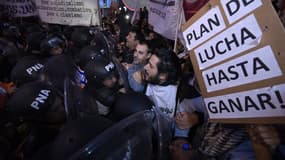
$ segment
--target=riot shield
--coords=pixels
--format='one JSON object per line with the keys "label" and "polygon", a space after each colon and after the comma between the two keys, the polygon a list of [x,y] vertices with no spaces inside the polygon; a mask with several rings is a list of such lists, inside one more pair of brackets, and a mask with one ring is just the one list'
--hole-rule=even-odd
{"label": "riot shield", "polygon": [[158,160],[167,159],[168,155],[168,146],[172,137],[171,136],[171,126],[168,120],[160,113],[155,109],[152,110],[142,111],[134,114],[121,121],[109,128],[99,135],[78,151],[69,158],[73,160],[93,159],[108,160],[123,159],[130,160],[128,159],[141,160],[151,160],[153,159]]}
{"label": "riot shield", "polygon": [[120,83],[122,84],[126,91],[128,93],[132,92],[132,91],[129,85],[128,80],[128,74],[126,70],[125,71],[124,67],[114,55],[112,58],[112,59],[116,67],[120,77]]}
{"label": "riot shield", "polygon": [[107,34],[108,33],[104,33],[97,28],[94,28],[89,30],[89,32],[94,36],[92,44],[93,45],[101,46],[103,50],[103,48],[107,48],[107,51],[104,51],[103,56],[104,56],[112,60],[115,64],[118,71],[120,77],[120,81],[121,81],[126,91],[126,92],[130,92],[131,90],[129,86],[128,81],[127,73],[122,64],[121,64],[116,56],[116,41],[112,36]]}
{"label": "riot shield", "polygon": [[64,81],[64,106],[66,114],[67,121],[68,120],[73,120],[77,118],[78,116],[78,111],[76,105],[76,97],[78,97],[79,91],[79,87],[72,81],[67,77],[66,77]]}

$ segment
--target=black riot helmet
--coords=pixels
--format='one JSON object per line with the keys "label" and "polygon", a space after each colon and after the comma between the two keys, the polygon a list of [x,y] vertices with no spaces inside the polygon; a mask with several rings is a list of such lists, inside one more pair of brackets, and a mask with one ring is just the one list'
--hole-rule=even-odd
{"label": "black riot helmet", "polygon": [[56,56],[54,56],[50,57],[46,63],[44,63],[44,67],[42,68],[40,77],[41,79],[42,80],[52,85],[56,88],[63,92],[65,78],[67,78],[75,82],[77,68],[70,57],[64,54]]}
{"label": "black riot helmet", "polygon": [[0,33],[1,37],[4,37],[8,39],[13,42],[16,46],[18,48],[24,49],[24,48],[26,45],[26,43],[23,35],[19,27],[15,23],[9,22],[0,22]]}
{"label": "black riot helmet", "polygon": [[95,58],[95,59],[88,62],[84,69],[87,81],[87,85],[90,86],[91,86],[95,85],[97,89],[98,88],[103,87],[103,81],[111,77],[118,77],[118,72],[117,72],[115,64],[110,60],[106,58],[100,57],[102,58]]}
{"label": "black riot helmet", "polygon": [[14,24],[10,22],[1,22],[0,25],[0,31],[2,35],[2,36],[7,37],[17,37],[21,35],[20,31],[17,25]]}
{"label": "black riot helmet", "polygon": [[101,49],[101,47],[93,46],[88,45],[90,46],[85,46],[85,47],[81,49],[80,53],[75,56],[76,61],[77,65],[78,65],[82,68],[84,68],[87,63],[91,60],[95,59],[99,57],[99,58],[102,57],[106,57],[104,56],[105,54],[105,50]]}
{"label": "black riot helmet", "polygon": [[17,62],[21,55],[19,51],[14,44],[14,43],[8,40],[0,38],[0,74],[0,79],[9,77],[10,72],[13,67]]}
{"label": "black riot helmet", "polygon": [[81,48],[87,45],[90,45],[91,40],[92,42],[93,35],[91,34],[90,33],[88,28],[84,27],[79,27],[81,28],[75,28],[72,33],[71,36],[71,40],[73,43],[75,47]]}
{"label": "black riot helmet", "polygon": [[29,156],[33,155],[36,150],[40,147],[47,143],[59,132],[60,128],[66,120],[68,115],[65,108],[63,98],[59,95],[57,90],[52,86],[46,83],[38,81],[33,82],[24,84],[18,88],[13,94],[8,101],[6,111],[7,116],[9,121],[13,122],[16,124],[23,125],[27,126],[21,131],[26,132],[23,138],[24,138],[22,146],[19,149],[22,153],[28,159],[30,159]]}
{"label": "black riot helmet", "polygon": [[109,57],[110,57],[116,54],[116,48],[117,42],[112,35],[108,32],[104,31],[100,31],[99,29],[95,28],[90,28],[89,32],[93,35],[93,38],[91,42],[91,45],[99,47],[105,51],[106,53],[105,55]]}
{"label": "black riot helmet", "polygon": [[18,86],[25,83],[37,80],[38,78],[39,80],[41,70],[44,66],[44,63],[38,58],[34,56],[26,56],[22,58],[16,63],[11,72],[11,80]]}
{"label": "black riot helmet", "polygon": [[43,32],[33,32],[29,34],[28,34],[26,39],[28,46],[27,50],[29,53],[36,54],[40,54],[41,52],[41,42],[46,38],[46,34]]}
{"label": "black riot helmet", "polygon": [[16,47],[13,42],[9,41],[10,40],[0,38],[0,56],[5,57],[14,57],[19,55],[19,51]]}
{"label": "black riot helmet", "polygon": [[[66,39],[63,34],[57,33],[49,35],[41,42],[41,50],[42,54],[49,55],[55,55],[62,54],[66,46]],[[56,49],[61,49],[60,51],[56,50],[57,51],[53,51]]]}
{"label": "black riot helmet", "polygon": [[104,33],[97,28],[90,28],[89,32],[93,35],[92,41],[91,41],[90,45],[91,45],[95,46],[100,47],[100,48],[105,50],[105,52],[109,54],[110,50],[108,49],[110,48],[108,42],[108,37],[105,36]]}
{"label": "black riot helmet", "polygon": [[38,81],[27,83],[19,87],[9,100],[7,104],[7,113],[12,116],[9,117],[22,120],[29,122],[34,122],[55,123],[63,123],[65,120],[65,113],[63,104],[61,99],[58,95],[56,90],[51,86],[45,83]]}

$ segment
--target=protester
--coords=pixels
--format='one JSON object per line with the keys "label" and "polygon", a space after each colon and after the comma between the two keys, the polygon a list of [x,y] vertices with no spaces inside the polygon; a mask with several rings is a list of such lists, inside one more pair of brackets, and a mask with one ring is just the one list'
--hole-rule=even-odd
{"label": "protester", "polygon": [[164,113],[170,117],[173,117],[175,113],[176,105],[177,84],[180,74],[181,68],[177,57],[174,52],[166,49],[162,49],[154,51],[150,58],[148,62],[144,67],[145,71],[144,78],[148,83],[145,94],[152,100],[156,107],[160,108],[162,111]]}
{"label": "protester", "polygon": [[133,61],[133,54],[137,44],[139,43],[137,42],[144,40],[145,38],[144,36],[139,29],[135,28],[132,28],[128,33],[128,35],[126,37],[126,47],[127,47],[125,51],[123,52],[122,59],[122,63],[127,64],[131,64]]}
{"label": "protester", "polygon": [[142,79],[143,69],[144,65],[146,64],[151,55],[151,50],[147,41],[140,41],[137,45],[135,50],[134,52],[133,63],[125,66],[127,70],[128,74],[128,82],[132,90],[136,92],[144,92],[146,84],[143,78]]}
{"label": "protester", "polygon": [[191,132],[191,128],[204,123],[208,121],[209,116],[208,115],[206,107],[204,103],[204,100],[201,95],[200,91],[195,77],[192,72],[191,74],[186,74],[181,78],[178,90],[178,98],[179,102],[177,108],[175,116],[176,127],[175,128],[175,135],[173,136],[184,137],[188,137],[189,132]]}

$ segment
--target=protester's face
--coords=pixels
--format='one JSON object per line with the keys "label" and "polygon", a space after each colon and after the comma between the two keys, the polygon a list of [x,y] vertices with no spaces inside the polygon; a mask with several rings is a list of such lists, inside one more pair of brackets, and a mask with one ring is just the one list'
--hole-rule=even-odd
{"label": "protester's face", "polygon": [[138,44],[136,47],[134,54],[134,56],[133,63],[136,64],[144,64],[150,56],[150,52],[149,54],[147,45],[144,45]]}
{"label": "protester's face", "polygon": [[149,60],[147,64],[144,66],[145,72],[145,77],[144,77],[146,81],[148,81],[150,83],[158,84],[160,80],[159,79],[159,75],[157,65],[159,63],[159,59],[156,55],[152,55]]}
{"label": "protester's face", "polygon": [[135,38],[136,34],[137,33],[131,32],[129,32],[126,38],[126,46],[130,49],[135,49],[137,43]]}

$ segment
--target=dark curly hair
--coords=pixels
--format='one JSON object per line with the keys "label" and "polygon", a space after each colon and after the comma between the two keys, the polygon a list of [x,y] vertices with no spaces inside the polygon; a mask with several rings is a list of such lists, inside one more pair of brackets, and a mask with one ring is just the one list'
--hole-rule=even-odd
{"label": "dark curly hair", "polygon": [[170,50],[165,48],[160,48],[162,49],[155,50],[153,53],[153,55],[157,56],[159,60],[158,65],[157,63],[158,72],[159,74],[164,73],[168,74],[167,75],[166,83],[165,81],[162,85],[176,84],[179,79],[181,72],[181,67],[179,61],[179,59],[174,52]]}

